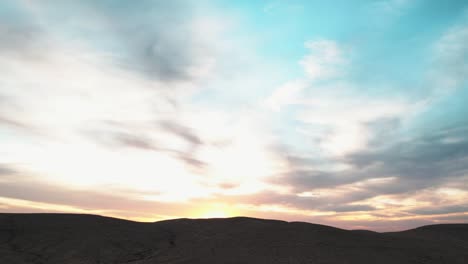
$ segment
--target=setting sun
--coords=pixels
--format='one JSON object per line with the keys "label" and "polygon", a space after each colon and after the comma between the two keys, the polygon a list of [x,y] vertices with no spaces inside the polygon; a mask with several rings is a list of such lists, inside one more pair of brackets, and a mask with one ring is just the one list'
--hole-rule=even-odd
{"label": "setting sun", "polygon": [[236,215],[232,209],[227,206],[223,204],[213,204],[215,205],[210,205],[202,209],[197,213],[195,213],[193,217],[198,218],[223,218],[236,216]]}
{"label": "setting sun", "polygon": [[385,231],[388,223],[397,228],[414,227],[421,223],[467,221],[468,143],[468,81],[468,1],[367,0],[357,1],[266,0],[250,1],[208,0],[76,1],[32,1],[0,0],[0,210],[7,212],[78,212],[149,221],[176,218],[222,218],[242,215],[329,224],[344,228],[366,227]]}
{"label": "setting sun", "polygon": [[[411,236],[377,235],[366,232],[336,232],[322,225],[352,230],[363,229],[379,232],[406,230],[436,224],[468,223],[468,0],[431,1],[427,0],[139,0],[96,0],[68,1],[0,0],[0,241],[0,263],[130,263],[269,263],[414,263],[408,261],[460,264],[436,254],[456,255],[453,246],[442,241],[427,242],[427,249]],[[459,254],[456,258],[467,264],[468,253]],[[463,234],[448,225],[447,234]],[[399,251],[410,254],[403,260]],[[468,252],[468,244],[458,250]]]}

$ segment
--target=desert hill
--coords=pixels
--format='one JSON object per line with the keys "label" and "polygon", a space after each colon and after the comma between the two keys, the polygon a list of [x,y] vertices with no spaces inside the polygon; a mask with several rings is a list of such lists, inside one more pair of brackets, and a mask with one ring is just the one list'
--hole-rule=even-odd
{"label": "desert hill", "polygon": [[135,264],[158,263],[269,263],[353,264],[380,263],[385,264],[404,263],[464,264],[468,263],[468,224],[450,224],[426,226],[401,232],[381,233],[362,230],[352,231],[321,225],[298,222],[289,222],[241,217],[218,219],[181,219],[169,220],[152,223],[141,223],[93,215],[65,214],[0,214],[0,263],[55,263],[84,264],[131,263]]}

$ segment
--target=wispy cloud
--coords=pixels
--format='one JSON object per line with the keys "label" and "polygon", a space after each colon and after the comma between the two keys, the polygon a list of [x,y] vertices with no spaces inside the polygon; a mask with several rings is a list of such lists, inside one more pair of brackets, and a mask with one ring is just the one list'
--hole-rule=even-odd
{"label": "wispy cloud", "polygon": [[344,53],[343,48],[338,46],[336,42],[328,40],[316,40],[306,42],[305,45],[309,50],[309,54],[302,59],[300,63],[304,68],[304,70],[308,77],[313,80],[328,79],[338,77],[343,74],[344,69],[342,68],[346,67],[347,61],[343,53]]}
{"label": "wispy cloud", "polygon": [[376,25],[384,26],[388,26],[393,22],[397,20],[402,16],[406,14],[410,9],[418,4],[419,0],[380,0],[372,2],[369,6],[369,15],[373,23],[376,23]]}

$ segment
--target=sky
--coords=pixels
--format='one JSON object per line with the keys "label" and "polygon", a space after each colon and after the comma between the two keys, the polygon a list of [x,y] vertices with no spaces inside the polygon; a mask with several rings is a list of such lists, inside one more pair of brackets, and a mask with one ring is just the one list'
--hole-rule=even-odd
{"label": "sky", "polygon": [[108,0],[58,1],[7,0],[0,3],[0,212],[57,212],[98,214],[140,221],[155,221],[182,217],[197,218],[244,216],[320,223],[348,229],[399,230],[435,223],[468,222],[468,1],[382,0],[335,1],[289,0],[112,1]]}

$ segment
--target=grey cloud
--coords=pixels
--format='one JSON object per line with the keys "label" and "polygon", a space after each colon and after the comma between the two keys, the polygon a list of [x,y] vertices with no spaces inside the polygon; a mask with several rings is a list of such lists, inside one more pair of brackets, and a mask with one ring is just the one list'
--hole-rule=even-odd
{"label": "grey cloud", "polygon": [[[169,81],[185,80],[192,77],[189,69],[197,65],[200,55],[193,47],[197,37],[191,33],[193,13],[188,1],[140,1],[136,2],[96,1],[86,0],[81,2],[71,1],[45,1],[40,4],[31,2],[31,9],[18,4],[18,13],[11,13],[11,16],[0,17],[0,55],[7,53],[43,57],[55,50],[43,52],[49,42],[67,39],[70,32],[84,42],[89,41],[92,47],[107,54],[111,50],[118,65],[143,73],[148,78]],[[174,150],[168,149],[148,136],[151,132],[129,131],[133,128],[110,128],[105,131],[85,132],[96,141],[109,147],[122,146],[170,153],[191,167],[203,168],[205,164],[195,156],[196,148],[203,143],[200,138],[185,126],[172,121],[161,122],[161,128],[180,137],[189,143],[188,149]],[[0,125],[30,130],[34,129],[15,115],[17,109],[12,108],[12,98],[6,98],[0,91]],[[168,97],[169,104],[177,104]]]}
{"label": "grey cloud", "polygon": [[323,165],[328,160],[321,159],[316,156],[304,155],[299,154],[294,152],[288,147],[284,145],[279,144],[275,144],[270,147],[270,151],[272,151],[276,156],[280,157],[285,161],[289,168],[299,168],[304,170],[313,168],[318,165]]}
{"label": "grey cloud", "polygon": [[[192,78],[189,68],[197,64],[198,54],[193,48],[195,36],[191,33],[191,23],[190,19],[193,15],[189,1],[144,1],[135,2],[97,1],[86,1],[81,12],[86,12],[86,9],[92,10],[102,23],[100,28],[106,36],[114,39],[123,50],[120,62],[132,69],[138,70],[150,78],[154,78],[166,81],[183,80]],[[82,13],[73,13],[76,17],[81,17]],[[102,41],[109,41],[107,38]],[[93,30],[100,30],[95,28]]]}
{"label": "grey cloud", "polygon": [[181,210],[187,210],[190,205],[179,203],[165,203],[152,201],[148,201],[137,198],[139,194],[134,191],[123,190],[116,188],[112,194],[98,190],[80,190],[43,182],[33,177],[19,176],[4,178],[0,183],[0,197],[5,197],[24,200],[54,204],[72,206],[83,209],[96,210],[109,210],[135,212],[145,212],[152,211],[156,214],[176,215],[180,214]]}
{"label": "grey cloud", "polygon": [[391,143],[396,136],[397,138],[397,132],[401,125],[401,120],[398,118],[383,118],[371,121],[366,124],[368,128],[372,131],[372,137],[368,143],[369,147],[376,147],[381,148],[385,142]]}
{"label": "grey cloud", "polygon": [[[462,129],[437,131],[429,135],[398,143],[388,149],[375,152],[370,151],[355,153],[347,157],[347,161],[359,166],[367,166],[377,162],[385,161],[389,163],[400,165],[400,167],[397,166],[396,169],[403,169],[417,165],[429,165],[437,161],[437,163],[451,161],[468,156],[468,138],[464,135],[468,135],[468,130],[466,127]],[[450,138],[455,138],[459,139],[456,144],[448,143]]]}
{"label": "grey cloud", "polygon": [[288,163],[295,167],[299,167],[304,168],[312,167],[315,165],[320,164],[324,161],[320,161],[320,160],[308,157],[305,157],[297,155],[285,155],[284,158]]}
{"label": "grey cloud", "polygon": [[[83,130],[82,134],[86,137],[108,148],[133,148],[150,151],[164,152],[178,159],[184,163],[190,168],[198,172],[204,169],[207,165],[206,163],[196,158],[195,153],[198,146],[202,144],[202,141],[188,128],[173,121],[166,120],[159,123],[164,130],[176,135],[189,143],[186,149],[181,150],[168,148],[163,142],[157,142],[150,137],[151,134],[139,128],[120,123],[108,121],[103,121],[91,124],[91,128]],[[152,133],[160,133],[160,131],[152,131]]]}
{"label": "grey cloud", "polygon": [[[358,201],[359,198],[366,199],[377,195],[414,193],[427,188],[443,186],[450,184],[466,190],[467,185],[463,183],[468,172],[468,123],[466,119],[450,126],[443,127],[443,119],[441,124],[426,126],[426,130],[422,133],[409,139],[401,139],[398,132],[403,122],[397,118],[386,118],[370,122],[366,125],[373,133],[368,149],[350,154],[335,161],[349,164],[353,168],[338,172],[332,172],[315,169],[312,163],[308,166],[307,161],[292,161],[285,159],[290,165],[289,170],[278,176],[272,176],[273,183],[289,185],[297,192],[304,191],[313,191],[320,188],[331,188],[375,178],[392,177],[392,181],[362,187],[351,194],[346,202]],[[435,46],[435,51],[433,59],[433,68],[430,73],[434,78],[429,86],[431,91],[446,88],[457,88],[466,81],[468,49],[465,44],[468,37],[468,29],[465,24],[452,29],[443,36]],[[450,87],[436,87],[444,84]]]}
{"label": "grey cloud", "polygon": [[[426,135],[411,140],[398,143],[386,149],[375,152],[363,152],[350,155],[347,159],[347,161],[358,166],[370,166],[377,163],[380,164],[379,170],[388,174],[392,174],[404,179],[413,180],[419,180],[436,181],[441,178],[462,177],[468,170],[468,166],[466,162],[468,158],[468,127],[465,123],[454,127],[433,131]],[[453,138],[457,138],[456,142],[450,143]]]}
{"label": "grey cloud", "polygon": [[27,8],[18,3],[18,10],[8,10],[10,16],[0,17],[0,52],[8,52],[23,56],[27,54],[30,57],[42,57],[45,50],[54,42],[69,38],[68,32],[74,33],[73,38],[78,38],[82,42],[87,42],[97,50],[107,54],[111,50],[116,64],[120,66],[142,74],[147,78],[160,80],[166,82],[193,79],[191,69],[199,65],[201,56],[200,49],[196,48],[199,36],[193,34],[192,27],[193,10],[188,1],[155,1],[145,0],[133,2],[119,1],[43,1],[39,4],[32,2],[27,4],[32,6]]}
{"label": "grey cloud", "polygon": [[22,109],[16,101],[12,97],[4,95],[0,91],[0,125],[3,125],[35,133],[39,131],[31,125],[16,118],[14,116],[22,111]]}
{"label": "grey cloud", "polygon": [[195,145],[199,145],[203,143],[201,140],[191,129],[180,124],[170,120],[162,120],[164,121],[159,121],[159,125],[165,130],[178,136],[185,140],[191,144]]}
{"label": "grey cloud", "polygon": [[440,206],[434,206],[422,208],[415,209],[407,212],[414,214],[421,215],[429,215],[446,214],[459,213],[463,213],[468,212],[468,205],[466,204],[458,204],[460,205]]}
{"label": "grey cloud", "polygon": [[32,128],[28,125],[25,124],[19,121],[12,119],[6,117],[0,116],[0,124],[5,125],[12,127],[24,129],[28,130],[32,130]]}
{"label": "grey cloud", "polygon": [[299,169],[297,170],[293,169],[293,170],[285,172],[277,176],[270,179],[271,182],[280,184],[282,183],[286,183],[291,186],[293,186],[296,191],[306,191],[314,189],[332,187],[350,183],[351,183],[356,181],[360,179],[354,175],[347,173],[335,173],[316,170],[303,170]]}
{"label": "grey cloud", "polygon": [[392,195],[413,194],[424,189],[447,185],[449,183],[460,188],[467,188],[463,183],[468,172],[468,125],[459,124],[452,127],[432,131],[428,134],[404,141],[382,142],[382,147],[353,153],[337,161],[344,162],[350,164],[351,168],[343,171],[333,172],[309,169],[302,169],[305,165],[290,163],[290,170],[270,178],[271,182],[292,187],[295,192],[314,191],[323,188],[332,188],[376,178],[391,178],[392,180],[374,183],[370,182],[357,187],[350,193],[343,197],[336,197],[331,200],[312,197],[306,200],[295,197],[280,197],[270,196],[275,202],[286,203],[298,208],[321,209],[336,207],[339,211],[339,206],[349,203],[356,202],[376,196],[388,194]]}
{"label": "grey cloud", "polygon": [[436,85],[442,85],[446,87],[435,87],[444,89],[457,88],[462,84],[468,80],[468,48],[466,44],[468,41],[468,25],[465,21],[465,24],[458,25],[445,33],[435,46],[435,55],[433,59],[434,69],[431,73],[436,75]]}
{"label": "grey cloud", "polygon": [[440,221],[448,221],[452,222],[455,221],[460,222],[464,222],[464,223],[468,222],[468,214],[464,213],[465,214],[458,214],[446,216],[438,216],[436,219]]}
{"label": "grey cloud", "polygon": [[139,134],[135,131],[133,133],[129,131],[129,128],[125,128],[125,124],[117,124],[106,122],[101,122],[102,127],[96,128],[83,129],[82,133],[84,136],[106,147],[111,148],[128,147],[141,149],[148,150],[160,150],[153,141],[143,135]]}
{"label": "grey cloud", "polygon": [[8,166],[4,164],[1,164],[0,162],[0,177],[1,175],[3,179],[3,176],[11,175],[15,173],[15,170],[14,170]]}
{"label": "grey cloud", "polygon": [[127,134],[121,133],[115,135],[115,139],[118,143],[118,144],[131,147],[142,149],[152,150],[156,150],[158,149],[154,146],[153,142],[146,138],[141,136],[137,136],[132,134]]}
{"label": "grey cloud", "polygon": [[200,137],[193,132],[190,128],[171,120],[163,120],[158,122],[159,127],[165,131],[175,135],[186,141],[188,144],[187,149],[182,151],[178,150],[173,151],[179,159],[186,163],[189,167],[195,169],[196,173],[206,168],[207,164],[204,162],[196,158],[196,154],[197,150],[200,146],[204,144]]}
{"label": "grey cloud", "polygon": [[13,55],[28,56],[31,58],[35,57],[36,58],[40,57],[40,51],[46,47],[46,43],[43,37],[44,32],[34,22],[29,20],[22,14],[16,14],[16,18],[15,21],[10,21],[4,17],[0,17],[0,54],[6,55],[7,54]]}
{"label": "grey cloud", "polygon": [[[418,138],[408,142],[402,142],[386,149],[374,152],[366,152],[356,153],[347,157],[347,161],[359,167],[373,167],[376,177],[383,175],[391,175],[397,177],[397,181],[387,187],[400,188],[404,191],[415,190],[431,186],[437,186],[449,180],[454,180],[463,176],[468,172],[468,142],[466,129],[458,129],[456,130],[447,130],[437,131],[427,136]],[[456,144],[446,143],[449,138],[459,138]]]}
{"label": "grey cloud", "polygon": [[367,211],[371,211],[376,210],[376,208],[371,206],[365,205],[339,205],[335,206],[330,206],[323,208],[323,210],[339,212],[348,212]]}
{"label": "grey cloud", "polygon": [[302,156],[291,152],[291,149],[283,145],[275,145],[271,147],[271,151],[275,153],[275,155],[281,158],[286,164],[286,170],[270,177],[269,182],[276,184],[281,184],[286,183],[294,188],[296,192],[312,190],[310,189],[329,187],[352,182],[357,179],[353,175],[340,173],[333,173],[318,169],[316,167],[326,164],[326,162],[330,163],[330,161],[316,158],[317,157]]}
{"label": "grey cloud", "polygon": [[207,165],[206,163],[200,160],[193,157],[192,156],[191,154],[183,153],[184,152],[179,152],[178,158],[183,161],[188,165],[193,168],[200,170],[204,169]]}
{"label": "grey cloud", "polygon": [[0,26],[0,51],[5,52],[9,51],[13,51],[21,49],[24,51],[31,45],[31,41],[36,38],[36,30],[33,28],[13,26],[13,25],[4,24]]}
{"label": "grey cloud", "polygon": [[269,191],[260,192],[260,193],[245,195],[229,195],[219,194],[216,198],[226,202],[257,205],[257,206],[264,205],[280,205],[293,208],[307,210],[332,211],[340,212],[361,211],[371,211],[375,209],[374,207],[363,205],[349,205],[348,203],[354,200],[360,200],[359,194],[353,194],[352,197],[344,196],[333,197],[317,195],[318,196],[305,197],[292,194],[281,194]]}

